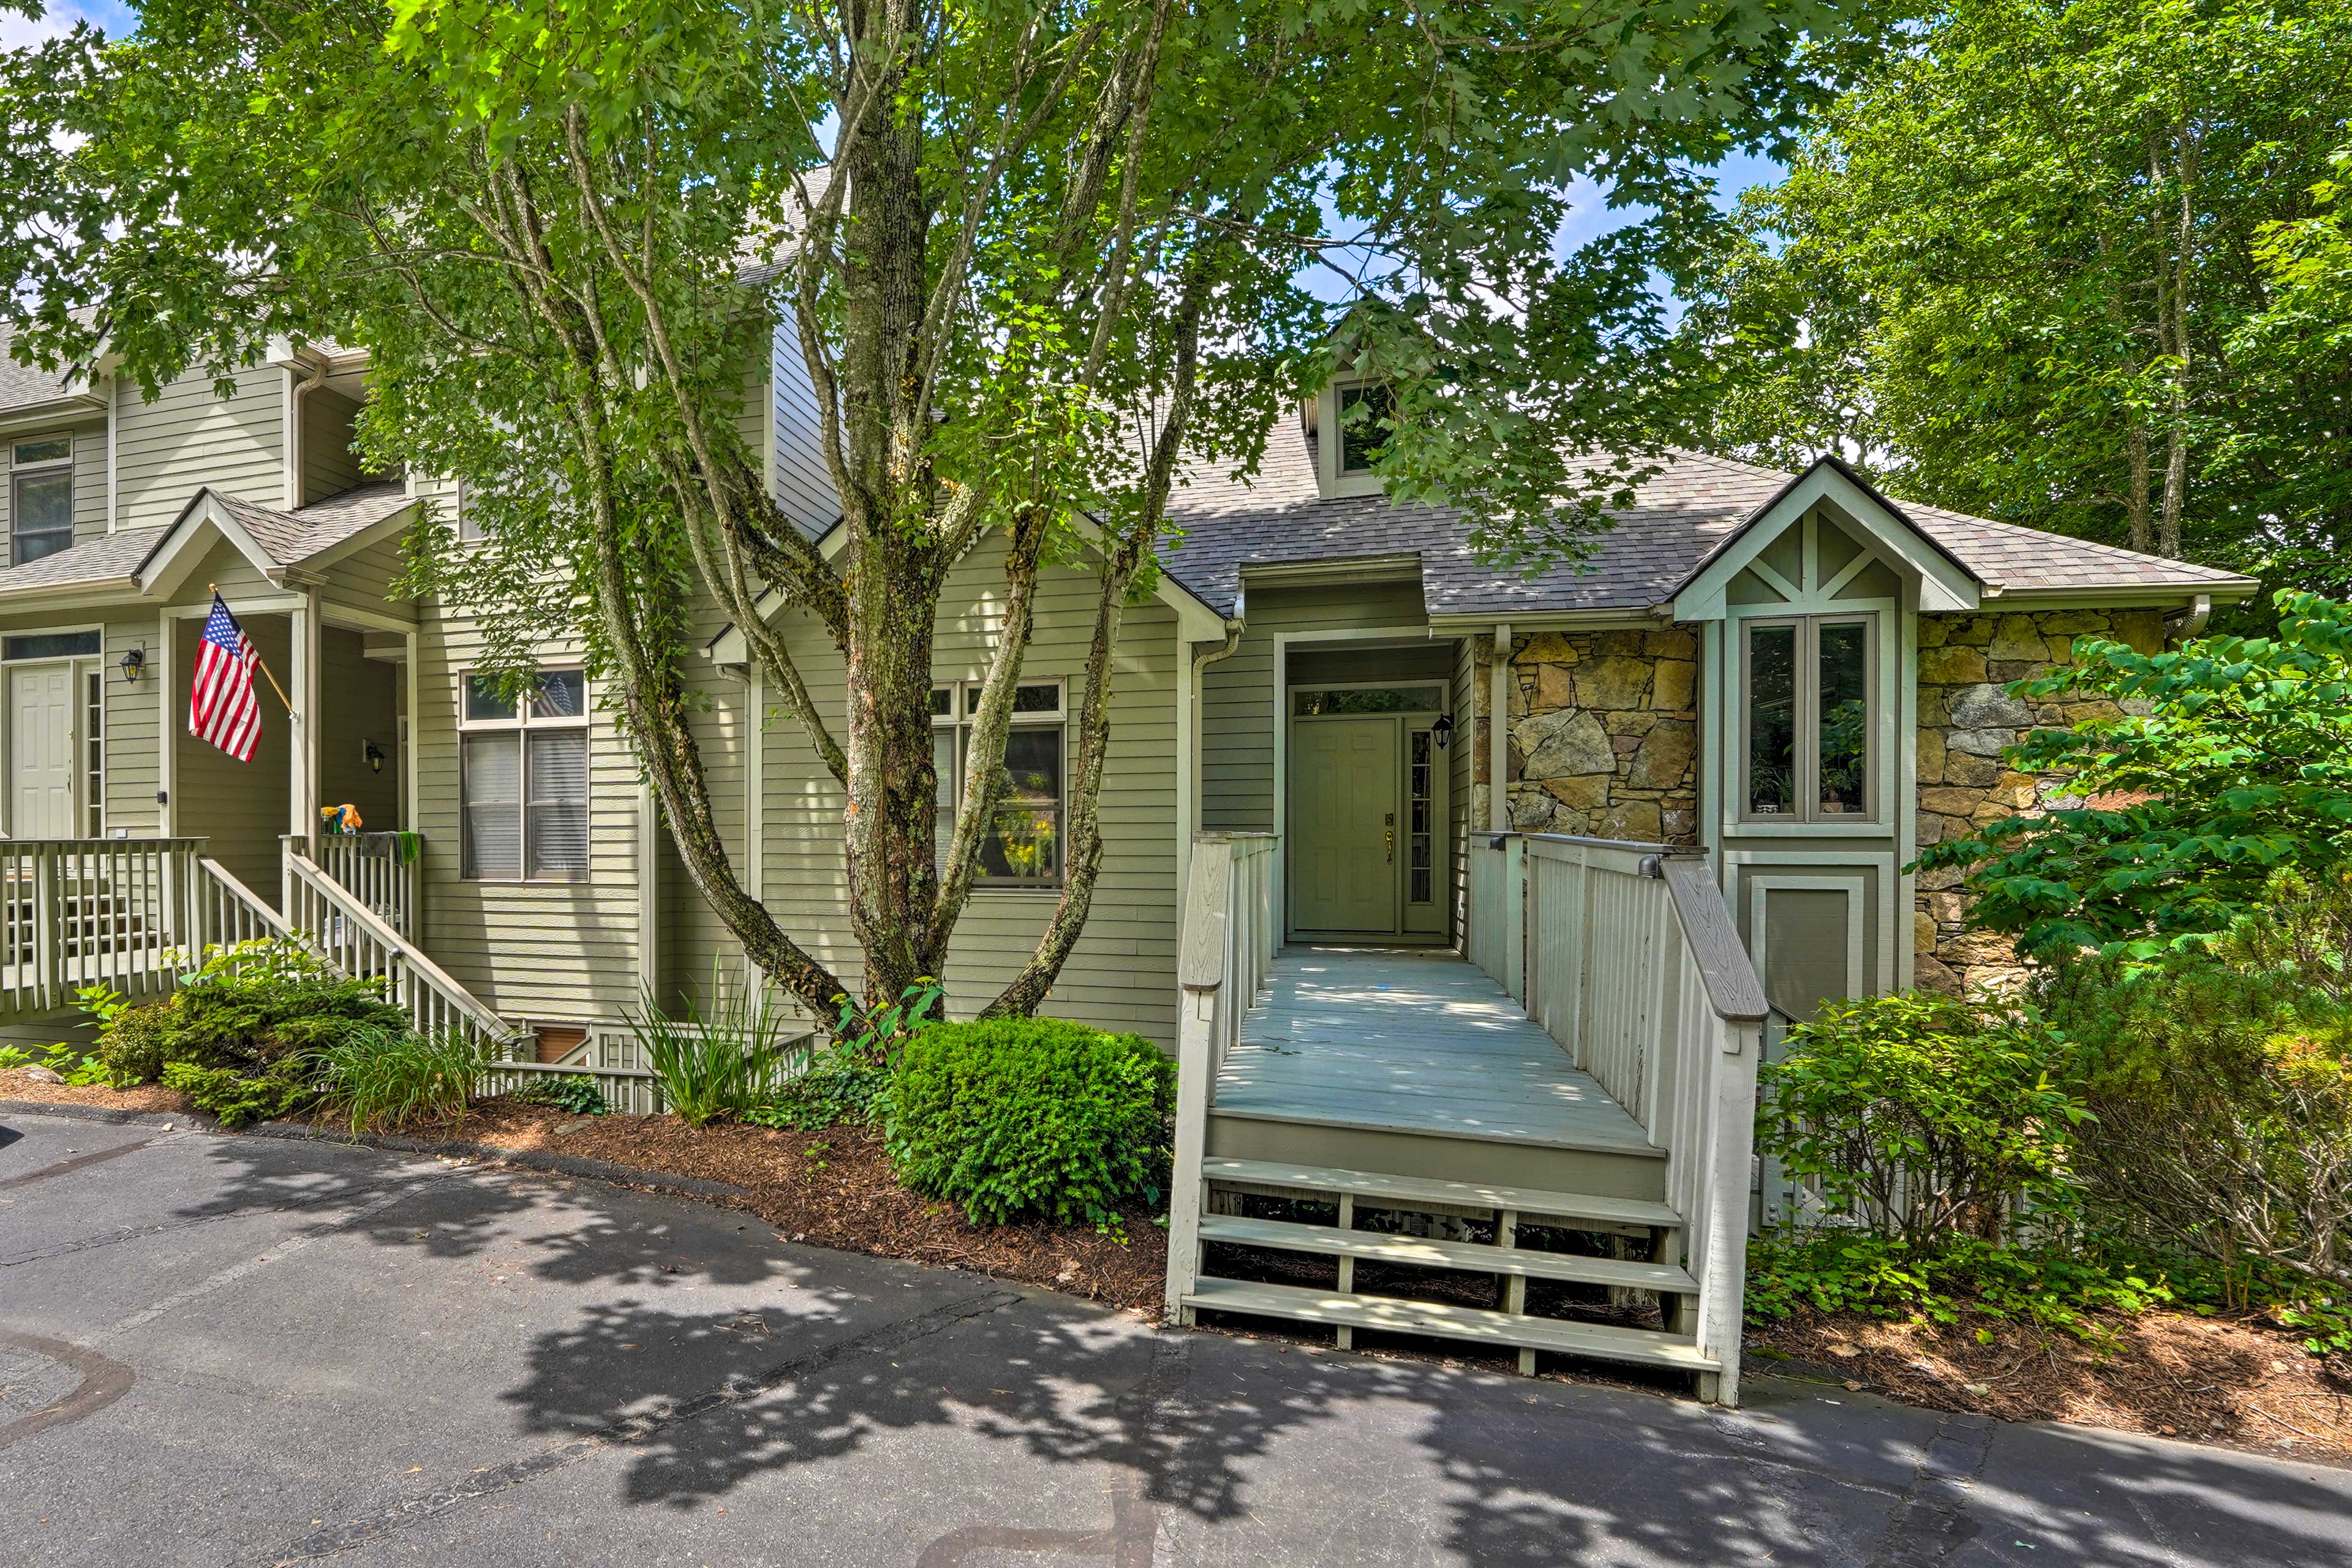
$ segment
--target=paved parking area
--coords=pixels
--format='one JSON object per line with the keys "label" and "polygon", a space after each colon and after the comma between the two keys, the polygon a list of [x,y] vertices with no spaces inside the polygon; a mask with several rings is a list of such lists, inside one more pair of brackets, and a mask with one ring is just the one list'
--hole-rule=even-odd
{"label": "paved parking area", "polygon": [[0,1554],[14,1564],[396,1563],[851,1565],[1550,1563],[2147,1564],[2283,1568],[2352,1560],[2352,1472],[2067,1428],[2003,1426],[1912,1410],[1821,1384],[1762,1377],[1738,1413],[1638,1393],[1150,1329],[1129,1318],[982,1278],[788,1245],[746,1216],[683,1200],[330,1144],[292,1143],[0,1110]]}

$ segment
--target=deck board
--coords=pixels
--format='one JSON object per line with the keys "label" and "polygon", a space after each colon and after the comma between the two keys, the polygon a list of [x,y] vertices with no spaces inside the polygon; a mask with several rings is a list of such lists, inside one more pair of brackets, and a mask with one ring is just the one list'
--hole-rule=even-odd
{"label": "deck board", "polygon": [[1219,1114],[1390,1127],[1407,1131],[1600,1149],[1651,1149],[1639,1123],[1478,969],[1450,952],[1294,948],[1286,949],[1273,963],[1266,996],[1244,1020],[1241,1043],[1229,1053],[1218,1075],[1213,1110]]}

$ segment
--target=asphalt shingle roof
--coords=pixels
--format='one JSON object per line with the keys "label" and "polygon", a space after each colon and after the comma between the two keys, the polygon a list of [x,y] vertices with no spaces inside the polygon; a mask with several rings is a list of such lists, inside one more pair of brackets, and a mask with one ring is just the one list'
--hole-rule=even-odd
{"label": "asphalt shingle roof", "polygon": [[[214,491],[214,499],[238,522],[277,566],[298,566],[389,517],[412,503],[402,484],[392,482],[360,486],[289,513]],[[170,527],[124,530],[79,542],[67,550],[0,572],[0,593],[121,582],[132,577],[173,531]]]}
{"label": "asphalt shingle roof", "polygon": [[[1421,559],[1426,608],[1432,616],[1584,610],[1647,610],[1665,601],[1694,569],[1791,483],[1793,475],[1701,454],[1678,451],[1664,472],[1637,489],[1631,507],[1611,511],[1613,526],[1581,566],[1559,566],[1530,579],[1485,564],[1471,555],[1468,521],[1452,509],[1392,504],[1381,495],[1321,498],[1305,439],[1277,430],[1259,476],[1247,486],[1196,470],[1171,500],[1171,518],[1186,531],[1166,560],[1171,575],[1221,613],[1232,615],[1243,574],[1249,567],[1416,555]],[[1982,581],[2012,591],[2143,585],[2186,588],[2249,585],[2235,574],[1931,508],[1890,501],[1911,524]]]}
{"label": "asphalt shingle roof", "polygon": [[216,500],[279,566],[293,566],[318,555],[408,506],[412,500],[400,482],[364,484],[289,512],[214,492]]}
{"label": "asphalt shingle roof", "polygon": [[39,405],[68,396],[80,390],[68,380],[55,374],[18,363],[8,351],[13,333],[0,330],[0,411]]}
{"label": "asphalt shingle roof", "polygon": [[143,528],[102,535],[0,573],[0,593],[128,580],[170,531],[163,528]]}

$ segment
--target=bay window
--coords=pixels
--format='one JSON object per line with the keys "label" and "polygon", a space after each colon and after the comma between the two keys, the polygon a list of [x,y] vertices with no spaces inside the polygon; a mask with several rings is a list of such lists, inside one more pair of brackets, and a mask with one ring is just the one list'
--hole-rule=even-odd
{"label": "bay window", "polygon": [[[1003,755],[994,763],[1003,774],[997,807],[982,841],[976,886],[1058,888],[1063,879],[1066,711],[1060,682],[1024,682],[1016,688]],[[957,816],[967,791],[979,781],[983,762],[971,756],[971,729],[981,701],[980,683],[936,687],[931,698],[937,786],[936,849],[943,870]]]}
{"label": "bay window", "polygon": [[1745,732],[1741,775],[1741,816],[1749,819],[1811,822],[1868,819],[1874,815],[1874,710],[1875,617],[1865,616],[1754,620],[1744,623],[1742,693]]}
{"label": "bay window", "polygon": [[574,880],[589,872],[589,710],[584,673],[577,668],[541,670],[529,700],[518,703],[501,696],[491,679],[476,674],[466,677],[459,721],[464,878],[473,880]]}

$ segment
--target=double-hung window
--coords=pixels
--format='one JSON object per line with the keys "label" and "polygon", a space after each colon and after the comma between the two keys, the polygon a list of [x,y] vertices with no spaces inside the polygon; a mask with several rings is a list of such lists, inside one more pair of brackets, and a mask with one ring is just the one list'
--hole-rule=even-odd
{"label": "double-hung window", "polygon": [[[1003,775],[997,805],[981,845],[977,885],[1013,887],[1058,887],[1063,879],[1066,713],[1060,682],[1036,682],[1017,686],[1004,752],[997,763]],[[982,760],[971,756],[971,740],[982,687],[978,683],[935,687],[931,698],[937,784],[937,851],[943,868],[960,807],[969,790],[980,783]]]}
{"label": "double-hung window", "polygon": [[10,527],[10,564],[21,564],[66,549],[73,543],[73,442],[70,434],[16,441],[11,451]]}
{"label": "double-hung window", "polygon": [[477,880],[572,881],[588,875],[590,717],[586,682],[582,669],[541,670],[530,700],[519,704],[501,697],[494,681],[476,674],[465,678],[460,737],[465,878]]}
{"label": "double-hung window", "polygon": [[1874,736],[1876,619],[1869,615],[1748,620],[1743,626],[1744,753],[1741,784],[1742,816],[1751,820],[1831,821],[1867,819],[1874,815],[1873,784],[1878,764]]}

